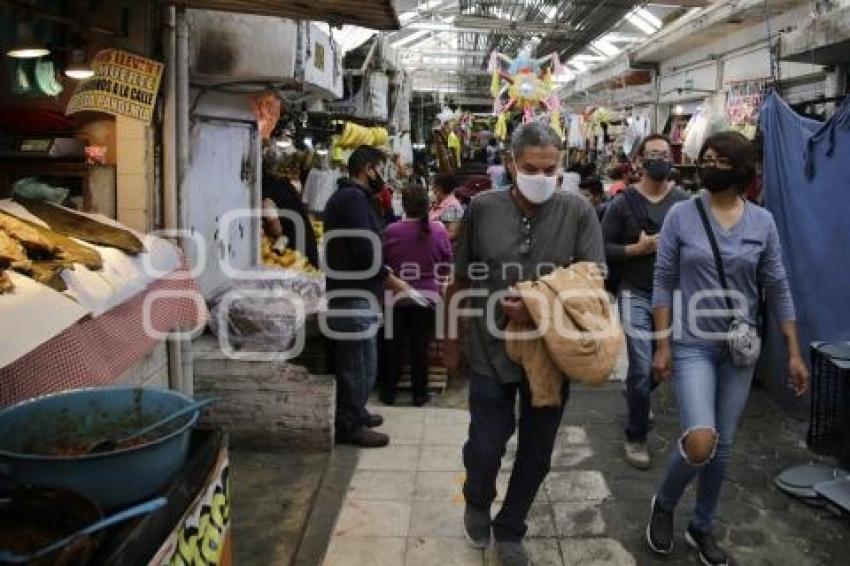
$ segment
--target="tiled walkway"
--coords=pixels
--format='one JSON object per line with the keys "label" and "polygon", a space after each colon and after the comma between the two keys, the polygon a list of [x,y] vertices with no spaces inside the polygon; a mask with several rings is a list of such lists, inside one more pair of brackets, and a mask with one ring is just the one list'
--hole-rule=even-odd
{"label": "tiled walkway", "polygon": [[[466,438],[469,414],[461,410],[428,408],[424,409],[379,407],[387,423],[381,430],[391,435],[392,443],[388,448],[361,452],[358,464],[337,522],[324,566],[494,566],[498,564],[491,549],[479,551],[468,546],[462,530],[464,469],[462,463],[461,447]],[[575,426],[563,426],[553,456],[552,469],[532,508],[526,545],[535,566],[623,566],[636,564],[634,558],[616,541],[605,537],[606,527],[600,506],[610,495],[609,487],[600,471],[574,468],[594,455],[585,430]],[[499,502],[504,495],[515,450],[515,439],[509,447],[498,482]]]}

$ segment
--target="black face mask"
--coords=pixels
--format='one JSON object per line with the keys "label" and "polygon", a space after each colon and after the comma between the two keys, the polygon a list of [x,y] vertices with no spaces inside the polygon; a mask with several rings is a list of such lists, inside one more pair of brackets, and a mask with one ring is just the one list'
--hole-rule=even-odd
{"label": "black face mask", "polygon": [[665,180],[669,175],[672,168],[672,163],[664,159],[645,159],[642,164],[643,169],[650,179],[657,182]]}
{"label": "black face mask", "polygon": [[383,179],[380,174],[375,171],[375,178],[369,177],[369,187],[373,193],[377,193],[383,188],[385,183]]}
{"label": "black face mask", "polygon": [[700,177],[704,186],[708,191],[713,193],[717,192],[721,192],[733,186],[735,179],[735,172],[731,169],[723,169],[716,167],[702,167],[700,170]]}

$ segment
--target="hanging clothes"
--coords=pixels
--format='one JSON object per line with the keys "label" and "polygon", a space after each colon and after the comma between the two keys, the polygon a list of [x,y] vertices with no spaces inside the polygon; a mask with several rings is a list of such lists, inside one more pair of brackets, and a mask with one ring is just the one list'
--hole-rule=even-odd
{"label": "hanging clothes", "polygon": [[649,117],[643,114],[636,114],[626,119],[627,126],[624,135],[624,140],[622,146],[623,152],[627,155],[631,155],[632,151],[637,147],[644,138],[651,134],[651,123]]}
{"label": "hanging clothes", "polygon": [[585,142],[585,136],[583,130],[584,120],[581,114],[573,113],[568,116],[568,147],[575,149],[579,149],[584,150],[586,145]]}
{"label": "hanging clothes", "polygon": [[783,257],[789,276],[796,309],[801,346],[805,349],[814,340],[850,340],[850,293],[848,289],[850,266],[846,259],[850,244],[850,230],[846,227],[850,213],[850,177],[847,173],[847,164],[850,159],[850,99],[846,100],[829,121],[822,123],[799,116],[775,93],[771,92],[766,96],[760,115],[760,125],[763,133],[764,161],[763,166],[765,205],[774,215],[783,249]]}
{"label": "hanging clothes", "polygon": [[303,200],[309,211],[315,214],[323,214],[326,203],[337,187],[337,181],[340,177],[339,171],[335,169],[325,170],[314,168],[309,172],[303,191]]}
{"label": "hanging clothes", "polygon": [[459,138],[454,131],[449,133],[447,140],[447,144],[449,149],[453,151],[456,161],[457,166],[459,167],[461,163],[461,142]]}
{"label": "hanging clothes", "polygon": [[685,134],[682,150],[692,161],[696,161],[703,144],[707,136],[708,122],[707,114],[703,107],[699,107],[695,112],[688,123]]}

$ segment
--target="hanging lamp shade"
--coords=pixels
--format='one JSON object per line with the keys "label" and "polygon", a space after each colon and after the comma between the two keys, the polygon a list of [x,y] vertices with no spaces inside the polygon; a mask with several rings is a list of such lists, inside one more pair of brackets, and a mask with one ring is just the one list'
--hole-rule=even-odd
{"label": "hanging lamp shade", "polygon": [[71,79],[80,80],[84,80],[92,77],[94,73],[86,55],[86,49],[81,47],[74,47],[70,52],[64,74]]}
{"label": "hanging lamp shade", "polygon": [[48,55],[50,51],[43,42],[37,40],[33,35],[33,31],[31,23],[27,22],[17,22],[17,28],[16,41],[7,52],[8,57],[23,59],[28,59],[42,57]]}

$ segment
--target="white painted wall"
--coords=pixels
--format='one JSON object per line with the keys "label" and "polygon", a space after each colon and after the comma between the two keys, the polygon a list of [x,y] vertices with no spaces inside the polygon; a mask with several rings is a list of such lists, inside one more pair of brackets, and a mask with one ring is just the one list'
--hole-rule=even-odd
{"label": "white painted wall", "polygon": [[[713,55],[722,55],[722,78],[724,83],[734,80],[766,78],[770,76],[770,65],[769,52],[767,47],[768,27],[766,23],[760,23],[729,34],[705,46],[691,50],[684,50],[677,56],[662,62],[659,67],[661,77],[673,74],[685,67],[697,64],[702,64]],[[811,17],[811,7],[806,5],[782,14],[778,14],[770,19],[771,34],[775,38],[781,29],[788,29],[809,21]],[[781,62],[781,75],[783,79],[815,74],[822,72],[821,66],[786,62]]]}
{"label": "white painted wall", "polygon": [[[187,253],[193,266],[203,262],[205,267],[197,279],[205,297],[210,298],[222,291],[232,280],[223,268],[225,261],[238,270],[258,265],[260,222],[258,217],[242,216],[235,220],[229,230],[224,230],[222,220],[228,212],[251,209],[258,210],[260,205],[260,142],[255,118],[244,95],[228,95],[209,92],[200,98],[190,120],[191,149],[189,170],[181,191],[181,210],[184,217],[184,225],[205,242],[205,250],[187,244]],[[191,97],[194,101],[200,92],[192,91]]]}
{"label": "white painted wall", "polygon": [[[711,92],[717,91],[719,66],[717,62],[711,61],[684,69],[660,74],[658,78],[658,99],[662,102],[676,102],[698,98],[703,98]],[[682,89],[681,94],[675,89]]]}

